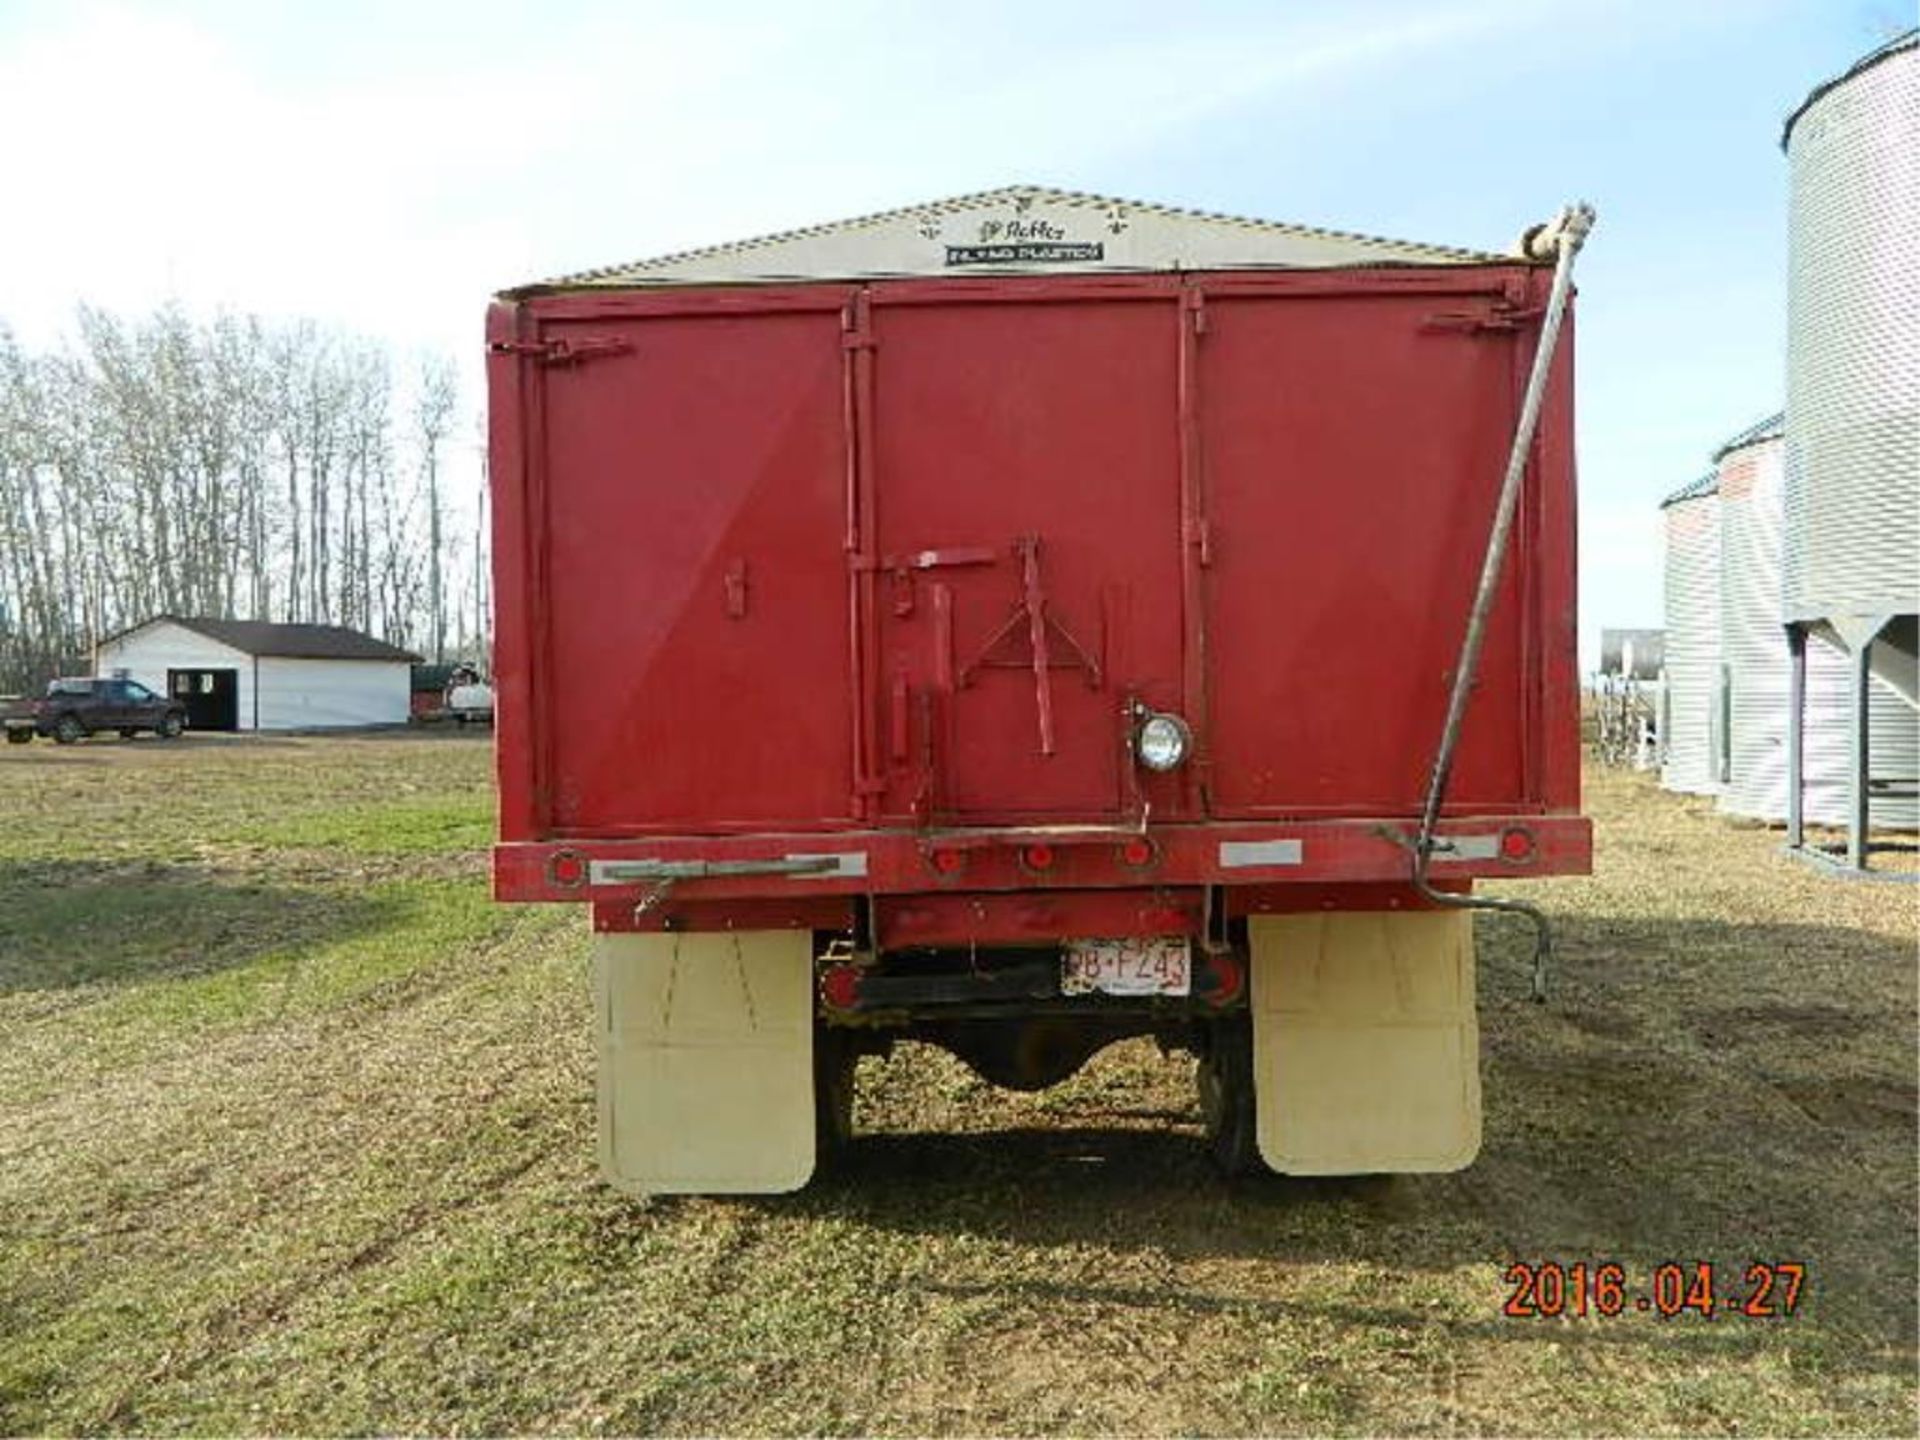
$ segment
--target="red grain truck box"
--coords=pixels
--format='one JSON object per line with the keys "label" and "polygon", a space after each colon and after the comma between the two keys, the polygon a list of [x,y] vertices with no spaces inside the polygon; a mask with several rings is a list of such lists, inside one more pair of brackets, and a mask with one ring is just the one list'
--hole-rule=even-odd
{"label": "red grain truck box", "polygon": [[1144,1034],[1195,1055],[1207,1146],[1222,1169],[1333,1173],[1460,1168],[1479,1148],[1478,1043],[1468,894],[1476,881],[1586,872],[1590,827],[1579,814],[1571,344],[1553,345],[1572,247],[1536,242],[1534,259],[1424,246],[1020,187],[505,291],[488,315],[500,819],[497,896],[591,906],[600,1047],[601,1159],[609,1180],[636,1191],[764,1191],[797,1188],[847,1129],[854,1060],[906,1038],[945,1045],[994,1083],[1032,1089],[1064,1079],[1108,1042]]}

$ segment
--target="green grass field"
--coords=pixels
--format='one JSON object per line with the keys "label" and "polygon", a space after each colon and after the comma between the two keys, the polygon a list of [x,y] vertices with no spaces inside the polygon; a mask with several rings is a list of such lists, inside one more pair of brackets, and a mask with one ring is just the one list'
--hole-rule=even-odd
{"label": "green grass field", "polygon": [[[1220,1185],[1201,1162],[1189,1062],[1121,1045],[1059,1090],[1028,1098],[995,1092],[939,1053],[911,1047],[863,1065],[856,1146],[844,1169],[792,1198],[626,1201],[596,1181],[584,916],[569,908],[493,906],[484,879],[491,806],[486,743],[452,738],[216,740],[0,748],[0,1432],[1111,1432],[1915,1433],[1916,1419],[1916,891],[1832,881],[1777,853],[1778,834],[1729,826],[1639,777],[1594,773],[1588,802],[1601,827],[1596,876],[1536,885],[1562,931],[1553,1003],[1527,1003],[1523,935],[1497,922],[1481,930],[1487,1142],[1478,1165],[1458,1176]],[[1660,1261],[1714,1261],[1731,1283],[1752,1259],[1803,1261],[1807,1282],[1796,1317],[1507,1319],[1503,1273],[1513,1259],[1622,1262],[1637,1294]]]}

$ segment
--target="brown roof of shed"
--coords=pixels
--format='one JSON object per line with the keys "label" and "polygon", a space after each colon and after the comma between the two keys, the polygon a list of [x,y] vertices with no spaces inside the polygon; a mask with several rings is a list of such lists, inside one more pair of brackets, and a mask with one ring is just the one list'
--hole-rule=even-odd
{"label": "brown roof of shed", "polygon": [[235,620],[162,614],[99,641],[102,646],[157,623],[173,623],[250,655],[283,658],[391,661],[411,663],[422,660],[419,655],[356,630],[332,625]]}

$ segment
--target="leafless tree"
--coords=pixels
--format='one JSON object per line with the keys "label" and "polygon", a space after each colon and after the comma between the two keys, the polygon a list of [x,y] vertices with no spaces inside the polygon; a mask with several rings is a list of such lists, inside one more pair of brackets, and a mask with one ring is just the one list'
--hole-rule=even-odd
{"label": "leafless tree", "polygon": [[[408,645],[424,628],[436,656],[444,655],[453,614],[460,642],[487,622],[483,576],[468,582],[460,566],[461,529],[449,529],[444,448],[461,403],[455,366],[440,356],[423,361],[405,415],[416,465],[396,466],[394,385],[389,352],[376,342],[306,322],[271,323],[255,317],[221,316],[202,324],[171,305],[138,319],[82,307],[70,342],[44,354],[28,353],[0,321],[0,691],[29,687],[61,668],[83,664],[95,641],[158,613],[342,622]],[[482,564],[482,536],[476,531],[473,560]]]}
{"label": "leafless tree", "polygon": [[457,375],[451,362],[443,356],[428,356],[420,365],[412,415],[427,509],[428,537],[427,549],[429,612],[429,642],[435,662],[446,661],[447,606],[443,580],[444,518],[440,486],[440,448],[446,439],[458,401]]}

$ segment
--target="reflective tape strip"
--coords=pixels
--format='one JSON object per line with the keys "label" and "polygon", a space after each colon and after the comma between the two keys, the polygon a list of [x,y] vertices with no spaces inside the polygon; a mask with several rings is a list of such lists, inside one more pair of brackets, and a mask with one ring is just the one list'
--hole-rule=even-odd
{"label": "reflective tape strip", "polygon": [[796,876],[795,879],[814,879],[856,877],[865,877],[868,873],[868,854],[864,851],[813,854],[803,853],[788,854],[785,858],[791,861],[830,860],[836,862],[835,867]]}
{"label": "reflective tape strip", "polygon": [[1494,835],[1441,836],[1431,856],[1432,863],[1476,861],[1500,858],[1500,836]]}
{"label": "reflective tape strip", "polygon": [[1300,865],[1303,859],[1302,841],[1295,839],[1252,842],[1221,842],[1219,849],[1219,863],[1222,868],[1238,868]]}
{"label": "reflective tape strip", "polygon": [[864,877],[867,873],[867,857],[864,851],[820,854],[791,854],[780,859],[703,860],[697,859],[594,860],[589,866],[589,879],[595,885],[672,882],[721,878],[760,878],[781,876],[796,879],[852,877]]}

